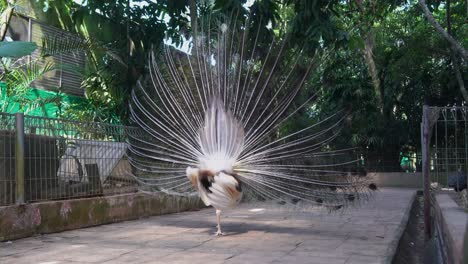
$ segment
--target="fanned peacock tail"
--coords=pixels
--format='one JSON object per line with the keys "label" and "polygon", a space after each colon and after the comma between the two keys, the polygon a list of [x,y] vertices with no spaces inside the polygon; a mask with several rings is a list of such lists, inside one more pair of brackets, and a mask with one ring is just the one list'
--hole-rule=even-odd
{"label": "fanned peacock tail", "polygon": [[132,93],[131,119],[145,131],[145,135],[131,138],[129,161],[137,171],[136,178],[141,184],[154,190],[176,195],[195,195],[196,191],[186,175],[187,167],[207,168],[216,171],[233,171],[246,189],[264,198],[293,203],[300,201],[340,208],[368,196],[371,184],[365,174],[359,173],[357,167],[358,161],[352,149],[337,150],[330,148],[330,144],[339,134],[347,117],[347,111],[339,110],[330,116],[294,132],[285,132],[284,126],[301,111],[307,111],[317,98],[319,94],[304,95],[303,87],[314,65],[314,61],[306,59],[301,50],[289,43],[287,36],[279,40],[273,36],[269,46],[260,46],[257,40],[262,37],[262,26],[254,27],[249,17],[241,24],[235,19],[208,15],[198,21],[198,26],[192,38],[192,48],[190,54],[179,51],[168,45],[150,55],[149,77],[140,81]]}

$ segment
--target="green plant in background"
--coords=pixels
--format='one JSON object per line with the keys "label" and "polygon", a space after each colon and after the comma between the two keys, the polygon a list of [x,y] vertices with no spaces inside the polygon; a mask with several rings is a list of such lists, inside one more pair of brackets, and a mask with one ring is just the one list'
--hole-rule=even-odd
{"label": "green plant in background", "polygon": [[85,53],[87,59],[85,69],[70,69],[82,75],[82,81],[81,86],[85,92],[85,99],[78,102],[68,103],[62,102],[62,108],[59,117],[69,119],[83,121],[101,122],[117,124],[121,124],[125,118],[126,114],[126,107],[122,107],[126,102],[126,95],[122,89],[126,80],[127,70],[127,66],[122,59],[111,45],[107,45],[95,39],[87,38],[68,38],[58,37],[53,39],[49,38],[44,39],[43,44],[43,50],[46,55],[55,55],[59,52],[69,52],[80,51]]}
{"label": "green plant in background", "polygon": [[[386,153],[382,158],[400,168],[401,153],[407,155],[419,149],[421,110],[423,104],[444,106],[463,103],[462,90],[467,77],[455,78],[456,67],[463,73],[467,72],[467,61],[460,58],[458,64],[452,57],[449,44],[428,22],[416,0],[408,1],[361,0],[343,1],[315,0],[255,0],[249,8],[255,23],[261,23],[261,32],[257,45],[267,48],[257,50],[260,57],[264,56],[273,35],[285,29],[282,20],[292,21],[291,37],[298,46],[303,47],[304,61],[311,60],[316,49],[323,49],[326,56],[317,63],[317,67],[303,89],[301,96],[307,97],[317,92],[317,99],[310,102],[310,106],[285,125],[282,130],[297,130],[338,109],[344,109],[350,114],[340,137],[331,143],[332,147],[355,146],[370,151],[369,156]],[[86,91],[86,102],[69,104],[63,112],[63,117],[84,120],[127,123],[129,94],[137,79],[146,74],[147,55],[152,46],[160,46],[165,34],[176,44],[180,44],[191,28],[190,16],[203,16],[204,7],[194,0],[145,0],[129,1],[92,0],[80,1],[63,0],[59,1],[47,1],[38,9],[48,16],[58,14],[62,17],[56,21],[67,21],[62,28],[76,32],[84,38],[94,38],[104,49],[94,48],[88,57],[83,86]],[[433,0],[428,2],[428,7],[437,21],[465,48],[468,44],[468,28],[466,22],[467,0]],[[246,0],[234,1],[206,1],[214,4],[217,11],[229,14],[235,9],[241,9],[239,16],[245,11]]]}
{"label": "green plant in background", "polygon": [[122,124],[122,117],[126,115],[126,107],[122,107],[126,102],[126,96],[123,91],[119,91],[119,78],[117,74],[105,69],[99,69],[96,71],[86,73],[82,86],[86,92],[86,100],[76,103],[64,106],[65,109],[61,115],[62,118],[84,121],[102,122],[116,124]]}
{"label": "green plant in background", "polygon": [[91,37],[70,37],[58,36],[50,38],[44,38],[42,44],[42,56],[52,56],[64,53],[70,53],[78,51],[85,53],[87,60],[85,69],[81,69],[68,65],[61,65],[62,68],[66,66],[70,70],[80,74],[83,80],[81,86],[85,92],[85,99],[78,102],[67,103],[62,101],[59,117],[74,120],[100,122],[121,124],[126,114],[125,102],[125,95],[120,91],[123,81],[126,76],[127,66],[113,47]]}
{"label": "green plant in background", "polygon": [[[106,70],[99,61],[105,56],[107,61],[117,62],[122,65],[123,63],[117,54],[100,42],[87,37],[79,37],[71,35],[43,36],[39,57],[33,59],[29,56],[38,48],[37,43],[17,41],[0,42],[0,53],[1,67],[0,80],[4,83],[1,87],[0,94],[0,112],[22,112],[26,114],[34,114],[45,115],[50,114],[50,105],[54,104],[58,110],[54,115],[61,117],[74,117],[80,120],[121,123],[121,115],[113,114],[111,108],[120,111],[123,107],[116,106],[114,102],[123,103],[114,99],[110,100],[97,95],[96,90],[109,91],[103,95],[111,95],[112,84],[107,84],[107,80],[113,83],[118,75],[103,77]],[[45,76],[56,69],[60,69],[81,74],[84,80],[83,86],[87,93],[87,100],[74,100],[64,95],[61,91],[61,87],[47,87],[53,92],[42,92],[29,88],[32,82]],[[87,62],[90,66],[87,71],[79,68],[49,59],[64,54],[71,54],[76,52],[82,52],[86,54]],[[5,1],[2,6],[2,32],[4,37],[11,16],[15,8],[14,4]],[[119,75],[125,77],[125,73]]]}
{"label": "green plant in background", "polygon": [[0,31],[2,42],[0,42],[0,61],[1,65],[0,80],[6,84],[0,88],[0,112],[11,112],[15,109],[18,111],[28,114],[38,108],[42,107],[46,104],[59,102],[60,92],[57,91],[57,96],[46,98],[30,98],[28,95],[30,91],[29,85],[35,80],[40,78],[49,72],[55,70],[55,65],[51,63],[47,62],[45,64],[39,63],[39,59],[31,60],[30,56],[37,48],[37,44],[33,42],[15,41],[3,41],[12,14],[14,10],[14,1],[10,3],[7,1],[0,1],[1,19],[1,29]]}
{"label": "green plant in background", "polygon": [[0,81],[5,82],[5,87],[0,90],[0,111],[5,112],[10,112],[17,107],[20,112],[28,113],[49,103],[57,103],[59,97],[45,98],[38,98],[32,99],[28,97],[29,89],[29,85],[35,80],[43,76],[54,69],[53,63],[46,63],[42,65],[36,60],[30,60],[29,55],[37,49],[37,45],[33,42],[11,41],[13,42],[0,42],[0,56],[1,66]]}

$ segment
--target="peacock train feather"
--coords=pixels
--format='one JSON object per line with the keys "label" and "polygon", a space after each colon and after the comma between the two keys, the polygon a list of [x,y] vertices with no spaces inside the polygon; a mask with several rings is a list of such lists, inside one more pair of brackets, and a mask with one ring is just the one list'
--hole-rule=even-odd
{"label": "peacock train feather", "polygon": [[271,33],[269,45],[259,44],[259,38],[265,38],[265,23],[255,23],[247,16],[243,22],[236,15],[228,17],[207,15],[200,18],[191,38],[191,51],[182,52],[168,45],[150,55],[149,77],[140,81],[132,93],[131,119],[145,131],[144,135],[131,138],[129,161],[137,171],[136,178],[141,184],[155,191],[184,196],[199,195],[205,203],[219,210],[235,206],[246,192],[262,198],[294,204],[298,202],[316,204],[333,208],[340,208],[365,198],[374,187],[364,173],[358,173],[357,165],[359,161],[352,149],[332,149],[330,143],[339,136],[347,119],[347,112],[342,110],[295,131],[288,130],[288,125],[299,113],[310,112],[319,95],[303,89],[318,58],[325,58],[318,50],[312,60],[302,50],[291,43],[287,33],[280,37]]}

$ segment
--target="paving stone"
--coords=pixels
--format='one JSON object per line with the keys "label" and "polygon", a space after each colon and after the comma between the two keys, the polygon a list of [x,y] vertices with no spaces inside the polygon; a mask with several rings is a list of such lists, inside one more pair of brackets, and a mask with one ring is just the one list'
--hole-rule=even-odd
{"label": "paving stone", "polygon": [[395,247],[400,235],[399,230],[407,224],[401,221],[406,218],[415,190],[389,188],[378,191],[372,200],[356,208],[349,208],[342,212],[329,214],[316,208],[306,208],[300,212],[271,203],[244,204],[236,209],[222,213],[222,226],[227,235],[222,237],[212,236],[216,230],[214,209],[210,208],[199,211],[153,217],[101,226],[17,240],[10,243],[0,243],[0,263],[5,264],[39,263],[44,264],[79,263],[185,263],[189,264],[204,263],[325,263],[329,264],[378,263],[388,262],[392,258],[389,247]]}

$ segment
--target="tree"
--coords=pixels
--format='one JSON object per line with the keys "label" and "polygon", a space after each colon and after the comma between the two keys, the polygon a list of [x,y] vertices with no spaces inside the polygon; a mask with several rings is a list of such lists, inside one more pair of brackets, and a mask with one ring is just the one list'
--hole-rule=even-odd
{"label": "tree", "polygon": [[[170,38],[175,45],[182,43],[189,33],[200,27],[193,18],[207,16],[208,12],[243,21],[245,12],[250,12],[252,29],[260,29],[257,58],[264,57],[271,40],[290,40],[284,49],[281,64],[289,66],[294,54],[302,50],[302,64],[317,62],[316,67],[301,93],[297,103],[315,93],[321,94],[282,129],[294,129],[305,126],[339,109],[345,109],[349,116],[342,136],[330,145],[337,148],[352,145],[367,150],[380,159],[389,161],[394,168],[399,168],[400,152],[410,151],[415,152],[419,147],[419,128],[422,104],[441,105],[462,104],[465,96],[464,85],[467,62],[463,57],[463,50],[447,46],[446,34],[434,29],[432,24],[428,23],[427,12],[422,13],[420,4],[416,1],[355,0],[351,1],[307,0],[257,0],[247,9],[244,5],[247,1],[201,1],[191,0],[133,1],[137,5],[130,5],[127,0],[107,1],[86,1],[78,7],[70,0],[65,2],[70,11],[69,16],[77,28],[85,26],[90,13],[112,23],[117,32],[94,32],[94,38],[108,48],[96,53],[96,66],[92,67],[85,84],[90,90],[94,101],[91,114],[98,112],[109,115],[101,105],[109,105],[120,111],[125,111],[129,93],[135,81],[146,74],[147,53],[154,47],[159,47],[165,37]],[[431,0],[431,5],[425,6],[436,23],[463,48],[468,38],[468,31],[465,24],[466,1],[456,0]],[[110,49],[123,63],[113,59]],[[273,84],[267,92],[274,93],[275,88]],[[118,116],[126,116],[119,112]]]}
{"label": "tree", "polygon": [[[322,89],[323,95],[316,108],[326,113],[342,107],[352,112],[348,128],[343,131],[343,135],[336,144],[343,146],[350,142],[359,147],[370,151],[373,156],[390,163],[392,167],[399,169],[399,153],[407,151],[415,152],[419,149],[420,137],[419,132],[422,105],[426,104],[442,106],[456,104],[461,105],[463,101],[452,66],[453,63],[445,39],[431,28],[422,15],[417,4],[401,6],[388,12],[373,27],[374,42],[373,57],[379,70],[378,78],[383,92],[384,115],[379,114],[378,107],[374,99],[373,85],[365,58],[359,58],[356,51],[360,49],[360,45],[356,45],[351,34],[348,48],[344,46],[335,52],[331,58],[320,67],[321,71],[316,74],[314,85]],[[467,36],[466,28],[462,27],[464,7],[461,0],[453,9],[454,26],[452,31],[459,36]],[[343,29],[352,33],[357,17],[343,17]],[[461,72],[466,71],[466,64],[460,63]],[[446,17],[442,9],[437,15]]]}
{"label": "tree", "polygon": [[[468,51],[461,46],[459,42],[452,37],[441,25],[437,22],[432,14],[428,8],[425,0],[418,0],[418,2],[428,20],[441,35],[450,43],[453,50],[461,55],[464,59],[464,60],[468,60]],[[447,5],[450,6],[450,4]]]}

